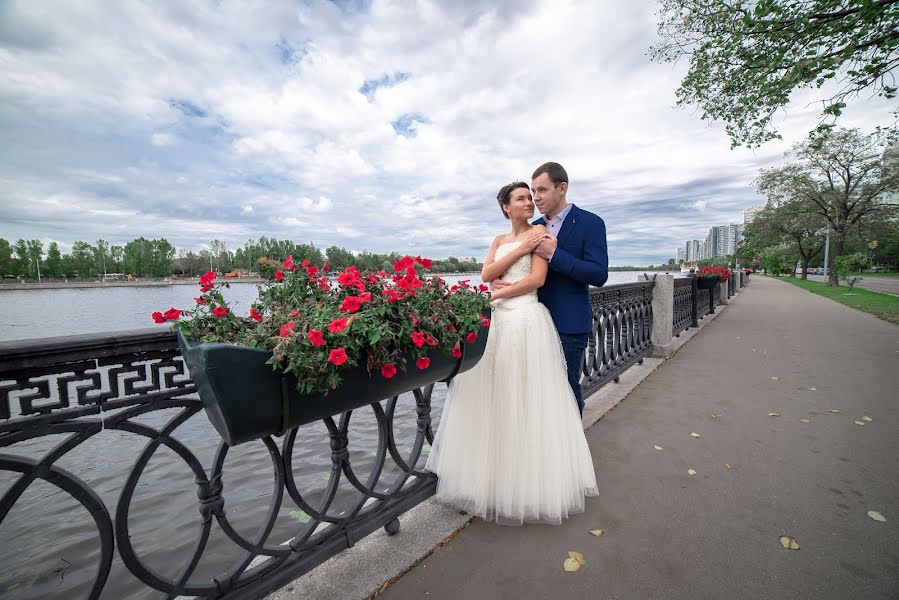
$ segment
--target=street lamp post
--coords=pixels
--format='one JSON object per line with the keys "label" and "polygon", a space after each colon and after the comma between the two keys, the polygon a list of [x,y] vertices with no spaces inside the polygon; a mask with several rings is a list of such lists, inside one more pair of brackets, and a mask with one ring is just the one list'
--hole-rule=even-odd
{"label": "street lamp post", "polygon": [[827,227],[825,244],[824,263],[824,271],[825,283],[828,283],[829,279],[829,273],[828,269],[829,259],[829,235],[830,229],[829,224]]}

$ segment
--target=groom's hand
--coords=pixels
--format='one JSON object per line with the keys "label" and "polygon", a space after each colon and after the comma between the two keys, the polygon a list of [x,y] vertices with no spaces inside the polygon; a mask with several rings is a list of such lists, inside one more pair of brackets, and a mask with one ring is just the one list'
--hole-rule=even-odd
{"label": "groom's hand", "polygon": [[492,291],[497,291],[508,286],[512,285],[511,283],[500,279],[496,279],[491,282],[490,287]]}
{"label": "groom's hand", "polygon": [[557,239],[547,233],[533,252],[548,261],[552,258],[557,246]]}

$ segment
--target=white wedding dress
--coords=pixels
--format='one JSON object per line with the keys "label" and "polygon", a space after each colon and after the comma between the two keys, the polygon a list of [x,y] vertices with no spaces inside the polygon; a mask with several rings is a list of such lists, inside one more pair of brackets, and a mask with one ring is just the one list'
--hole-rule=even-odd
{"label": "white wedding dress", "polygon": [[[475,367],[457,376],[450,385],[441,421],[425,467],[439,476],[437,500],[460,508],[473,515],[504,524],[535,522],[561,523],[562,519],[584,510],[585,497],[599,494],[594,470],[577,405],[567,379],[565,361],[559,337],[549,313],[534,293],[495,301],[485,352]],[[531,273],[531,255],[526,255],[513,264],[501,278],[514,283]],[[500,245],[495,255],[497,260],[512,250],[519,241]]]}

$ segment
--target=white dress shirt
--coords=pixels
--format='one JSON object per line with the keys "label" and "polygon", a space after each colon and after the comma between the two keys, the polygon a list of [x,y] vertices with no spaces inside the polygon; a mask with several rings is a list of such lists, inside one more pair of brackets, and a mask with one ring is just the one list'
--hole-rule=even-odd
{"label": "white dress shirt", "polygon": [[544,214],[543,217],[548,233],[557,239],[562,224],[573,206],[572,204],[568,204],[564,209],[551,220]]}

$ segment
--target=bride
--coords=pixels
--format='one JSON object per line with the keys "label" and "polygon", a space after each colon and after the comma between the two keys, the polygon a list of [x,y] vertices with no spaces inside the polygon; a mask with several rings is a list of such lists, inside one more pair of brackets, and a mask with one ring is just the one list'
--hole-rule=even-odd
{"label": "bride", "polygon": [[584,511],[584,497],[598,494],[591,454],[585,438],[577,404],[568,381],[562,346],[548,309],[537,300],[537,289],[543,285],[547,274],[547,261],[532,252],[547,232],[543,225],[529,225],[535,209],[528,185],[520,181],[504,186],[496,196],[503,214],[511,223],[511,232],[495,237],[484,263],[482,279],[487,282],[500,278],[513,284],[492,292],[493,312],[484,356],[474,368],[456,377],[450,385],[442,417],[426,467],[439,476],[437,499],[474,515],[503,524],[530,522],[560,523],[567,515]]}

